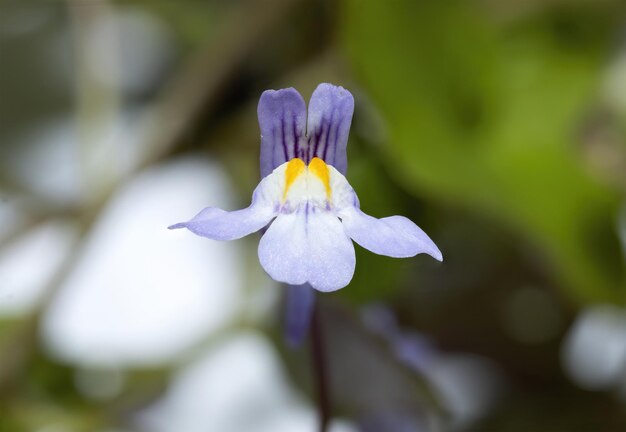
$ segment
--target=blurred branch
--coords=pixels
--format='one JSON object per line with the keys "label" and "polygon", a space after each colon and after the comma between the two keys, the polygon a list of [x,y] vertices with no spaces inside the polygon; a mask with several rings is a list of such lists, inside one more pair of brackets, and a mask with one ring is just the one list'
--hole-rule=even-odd
{"label": "blurred branch", "polygon": [[145,162],[150,164],[160,155],[172,148],[186,131],[196,122],[201,111],[212,105],[226,88],[224,84],[231,80],[236,70],[253,51],[264,34],[289,14],[296,5],[309,0],[267,0],[262,2],[250,0],[238,3],[222,21],[216,37],[207,44],[205,48],[182,69],[179,75],[166,90],[161,102],[157,107],[153,122],[159,126],[152,129],[155,133],[149,136],[151,155],[147,155]]}
{"label": "blurred branch", "polygon": [[[99,138],[105,134],[120,114],[120,78],[119,31],[113,26],[114,22],[113,6],[109,0],[92,1],[88,2],[80,0],[66,0],[71,19],[71,24],[77,37],[73,39],[75,56],[76,82],[76,113],[79,138],[79,152],[84,201],[86,205],[99,199],[102,191],[107,189],[119,176],[116,170],[120,163],[102,163],[103,159],[116,162],[115,148]],[[93,72],[100,67],[95,52],[107,59],[108,67],[106,71],[107,83]]]}

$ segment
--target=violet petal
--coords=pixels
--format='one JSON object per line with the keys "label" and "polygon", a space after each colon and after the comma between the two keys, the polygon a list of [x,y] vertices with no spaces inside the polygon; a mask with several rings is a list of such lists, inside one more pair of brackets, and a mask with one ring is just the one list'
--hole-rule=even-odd
{"label": "violet petal", "polygon": [[361,246],[377,254],[398,258],[411,257],[424,252],[439,261],[443,260],[441,252],[425,232],[407,218],[400,216],[394,216],[378,219],[364,213],[356,207],[348,207],[341,210],[340,215],[346,234]]}
{"label": "violet petal", "polygon": [[257,111],[261,135],[260,167],[262,179],[283,163],[295,157],[305,159],[306,147],[305,129],[306,125],[306,105],[301,95],[293,87],[279,90],[268,90],[263,93],[260,98]]}
{"label": "violet petal", "polygon": [[317,156],[328,164],[333,166],[345,176],[347,168],[347,142],[354,109],[354,100],[352,94],[342,87],[323,83],[316,88],[311,97],[308,110],[307,133],[309,146],[308,161]]}

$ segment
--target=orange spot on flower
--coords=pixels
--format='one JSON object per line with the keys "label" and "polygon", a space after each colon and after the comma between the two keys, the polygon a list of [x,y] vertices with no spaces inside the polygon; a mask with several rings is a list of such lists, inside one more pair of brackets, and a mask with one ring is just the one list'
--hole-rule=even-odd
{"label": "orange spot on flower", "polygon": [[285,187],[283,196],[283,200],[285,199],[290,188],[295,181],[305,170],[305,165],[303,161],[298,158],[294,158],[289,161],[286,168],[285,175]]}
{"label": "orange spot on flower", "polygon": [[331,193],[329,168],[325,162],[319,158],[316,157],[311,160],[308,167],[310,172],[315,175],[321,180],[325,187],[327,196],[330,198]]}

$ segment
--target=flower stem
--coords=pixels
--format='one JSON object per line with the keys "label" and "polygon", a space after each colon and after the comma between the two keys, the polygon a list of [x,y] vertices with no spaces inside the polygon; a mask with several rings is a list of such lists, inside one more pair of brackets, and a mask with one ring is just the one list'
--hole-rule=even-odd
{"label": "flower stem", "polygon": [[311,340],[311,349],[314,378],[318,401],[319,423],[319,432],[326,432],[330,421],[330,398],[328,384],[328,376],[327,372],[323,331],[320,319],[320,302],[315,302],[312,319]]}

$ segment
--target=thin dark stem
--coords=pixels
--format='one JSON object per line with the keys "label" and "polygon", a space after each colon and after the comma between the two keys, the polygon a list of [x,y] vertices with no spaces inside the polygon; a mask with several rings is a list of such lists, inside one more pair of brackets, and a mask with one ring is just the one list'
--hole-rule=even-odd
{"label": "thin dark stem", "polygon": [[326,432],[330,419],[330,398],[328,384],[328,376],[327,372],[323,332],[320,320],[319,311],[320,305],[317,301],[314,306],[311,327],[312,344],[311,349],[315,387],[317,392],[319,417],[319,432]]}

